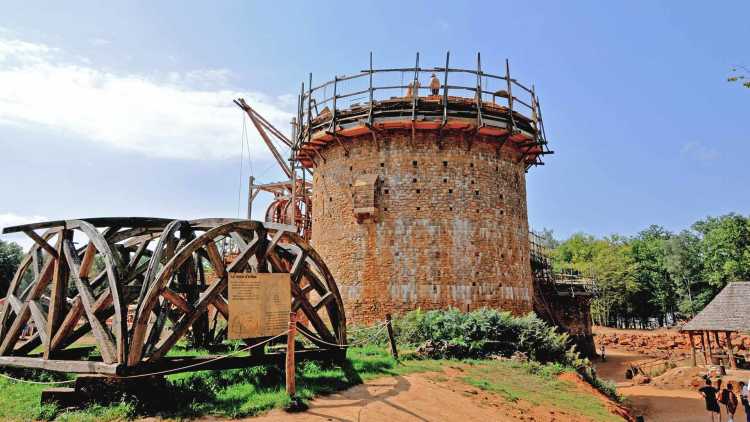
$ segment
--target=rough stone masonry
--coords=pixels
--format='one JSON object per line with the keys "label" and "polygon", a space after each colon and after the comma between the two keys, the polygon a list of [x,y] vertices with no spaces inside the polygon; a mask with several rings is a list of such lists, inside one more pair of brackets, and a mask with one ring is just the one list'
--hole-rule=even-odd
{"label": "rough stone masonry", "polygon": [[507,146],[500,148],[497,138],[476,133],[416,131],[392,129],[379,132],[377,142],[368,134],[348,139],[345,147],[339,143],[328,143],[324,150],[325,160],[318,163],[313,180],[313,245],[324,259],[338,283],[350,323],[368,323],[381,320],[387,312],[397,314],[418,308],[431,309],[453,306],[462,310],[491,307],[523,314],[532,311],[532,276],[529,261],[528,226],[525,181],[525,166],[517,149]]}

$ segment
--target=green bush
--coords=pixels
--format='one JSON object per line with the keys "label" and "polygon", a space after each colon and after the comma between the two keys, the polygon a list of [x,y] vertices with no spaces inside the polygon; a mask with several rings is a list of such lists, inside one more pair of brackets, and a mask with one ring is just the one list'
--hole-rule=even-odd
{"label": "green bush", "polygon": [[[509,357],[518,352],[525,354],[530,360],[541,362],[556,362],[576,367],[585,365],[584,361],[579,361],[578,354],[570,348],[568,335],[557,331],[532,313],[519,317],[497,310],[484,308],[467,313],[454,309],[425,311],[415,310],[394,321],[394,331],[399,343],[406,346],[417,347],[421,354],[430,358],[482,358],[494,355]],[[377,337],[376,342],[385,342],[385,335]]]}

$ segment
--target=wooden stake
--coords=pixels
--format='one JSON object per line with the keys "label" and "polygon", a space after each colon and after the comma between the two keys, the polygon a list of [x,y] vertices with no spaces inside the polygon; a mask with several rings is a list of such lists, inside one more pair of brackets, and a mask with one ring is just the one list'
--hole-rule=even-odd
{"label": "wooden stake", "polygon": [[704,332],[702,331],[701,330],[700,335],[701,347],[704,359],[705,364],[708,365],[709,361],[707,356],[707,352],[706,345],[704,338]]}
{"label": "wooden stake", "polygon": [[296,393],[295,364],[295,347],[296,325],[296,312],[290,312],[289,329],[287,336],[287,341],[286,364],[285,368],[286,376],[286,389],[287,393],[290,397],[294,397]]}
{"label": "wooden stake", "polygon": [[390,345],[392,355],[394,359],[398,360],[398,353],[395,339],[393,331],[391,313],[386,314],[387,329]]}

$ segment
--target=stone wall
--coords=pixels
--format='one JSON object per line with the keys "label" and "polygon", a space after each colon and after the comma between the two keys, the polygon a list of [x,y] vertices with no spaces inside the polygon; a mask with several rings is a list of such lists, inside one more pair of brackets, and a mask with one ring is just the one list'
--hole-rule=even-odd
{"label": "stone wall", "polygon": [[533,295],[529,251],[524,165],[518,162],[518,153],[507,147],[500,151],[497,139],[446,133],[440,139],[437,131],[417,131],[413,141],[410,131],[392,130],[379,133],[376,141],[369,134],[345,141],[345,147],[334,142],[322,151],[326,160],[318,160],[313,180],[313,245],[323,258],[336,279],[346,307],[348,322],[367,323],[381,320],[387,312],[397,314],[418,308],[431,309],[452,306],[465,311],[485,306],[509,310],[519,314],[531,311]]}

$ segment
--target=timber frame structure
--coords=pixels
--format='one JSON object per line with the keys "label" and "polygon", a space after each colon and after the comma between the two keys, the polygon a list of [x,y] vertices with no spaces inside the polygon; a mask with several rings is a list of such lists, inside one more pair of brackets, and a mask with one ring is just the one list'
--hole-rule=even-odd
{"label": "timber frame structure", "polygon": [[[346,342],[346,324],[342,301],[334,279],[320,257],[291,227],[236,219],[204,219],[191,221],[151,218],[89,218],[46,222],[5,228],[2,233],[25,232],[35,243],[23,260],[10,284],[5,302],[0,311],[0,366],[36,368],[73,373],[93,373],[115,376],[142,374],[162,370],[180,370],[199,363],[195,370],[248,366],[283,359],[283,354],[254,353],[215,361],[210,357],[166,357],[177,342],[189,336],[193,343],[206,347],[219,347],[225,335],[228,314],[227,291],[229,274],[239,272],[282,272],[291,274],[292,310],[300,314],[296,327],[314,346],[299,353],[304,357],[343,356]],[[81,347],[75,342],[90,333],[96,341],[95,347]],[[246,340],[249,346],[264,339]]]}
{"label": "timber frame structure", "polygon": [[687,335],[691,349],[692,365],[697,367],[698,361],[697,357],[698,353],[703,354],[703,360],[706,365],[729,364],[731,369],[737,369],[739,359],[746,362],[750,361],[750,353],[742,352],[733,342],[732,335],[740,333],[750,333],[750,320],[748,316],[750,312],[750,282],[729,282],[704,309],[679,330]]}

